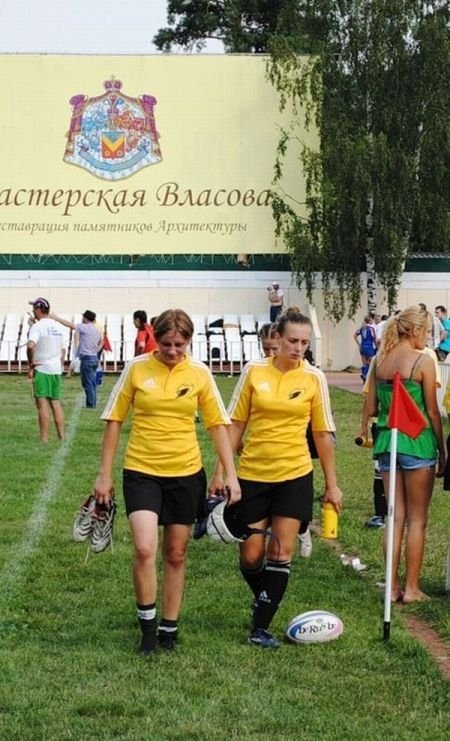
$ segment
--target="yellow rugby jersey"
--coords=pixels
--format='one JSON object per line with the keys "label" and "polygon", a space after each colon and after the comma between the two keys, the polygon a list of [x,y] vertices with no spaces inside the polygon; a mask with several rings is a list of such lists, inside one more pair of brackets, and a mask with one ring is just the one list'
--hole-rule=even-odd
{"label": "yellow rugby jersey", "polygon": [[335,428],[330,405],[328,386],[323,372],[302,360],[298,369],[282,373],[273,365],[273,357],[247,363],[234,391],[228,410],[230,419],[247,423],[244,449],[239,462],[238,476],[247,480],[274,482],[288,480],[308,474],[313,467],[306,439],[306,428],[311,419],[312,430],[334,432]]}
{"label": "yellow rugby jersey", "polygon": [[188,356],[181,362],[170,369],[152,354],[144,354],[131,361],[122,372],[110,396],[101,418],[106,421],[125,421],[130,409],[132,410],[132,427],[124,459],[124,468],[161,476],[191,475],[199,471],[202,465],[200,452],[195,427],[195,412],[200,408],[206,428],[222,424],[229,425],[230,421],[212,375],[207,367]]}

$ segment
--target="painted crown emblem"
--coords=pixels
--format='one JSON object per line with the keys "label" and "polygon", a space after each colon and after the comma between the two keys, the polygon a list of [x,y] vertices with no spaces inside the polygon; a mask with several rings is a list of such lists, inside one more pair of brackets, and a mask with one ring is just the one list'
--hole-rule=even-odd
{"label": "painted crown emblem", "polygon": [[154,114],[154,108],[157,102],[155,97],[145,94],[135,98],[125,95],[122,91],[122,82],[112,77],[104,83],[105,92],[99,96],[91,98],[82,94],[75,95],[69,101],[72,107],[72,113],[64,158],[65,162],[82,167],[98,177],[108,180],[118,180],[128,177],[145,167],[160,162],[162,158],[159,142],[159,135],[156,129]]}

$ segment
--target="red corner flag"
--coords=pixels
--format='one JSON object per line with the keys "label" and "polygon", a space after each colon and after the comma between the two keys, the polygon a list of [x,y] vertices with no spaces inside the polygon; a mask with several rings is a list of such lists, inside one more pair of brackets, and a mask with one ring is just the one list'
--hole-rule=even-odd
{"label": "red corner flag", "polygon": [[102,349],[107,352],[112,352],[112,348],[106,332],[105,332],[103,336],[103,345]]}
{"label": "red corner flag", "polygon": [[392,429],[397,429],[414,439],[427,427],[427,422],[424,416],[401,382],[398,370],[394,375],[393,380],[393,392],[391,405],[388,420],[388,427]]}

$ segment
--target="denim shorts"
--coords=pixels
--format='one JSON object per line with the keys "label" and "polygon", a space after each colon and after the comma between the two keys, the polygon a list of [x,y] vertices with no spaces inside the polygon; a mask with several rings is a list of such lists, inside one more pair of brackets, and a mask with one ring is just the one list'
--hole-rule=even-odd
{"label": "denim shorts", "polygon": [[[435,467],[436,463],[436,459],[424,459],[407,454],[397,453],[396,459],[397,463],[397,469],[404,470],[415,470],[424,468]],[[390,453],[381,453],[378,457],[379,472],[388,472],[390,469]]]}

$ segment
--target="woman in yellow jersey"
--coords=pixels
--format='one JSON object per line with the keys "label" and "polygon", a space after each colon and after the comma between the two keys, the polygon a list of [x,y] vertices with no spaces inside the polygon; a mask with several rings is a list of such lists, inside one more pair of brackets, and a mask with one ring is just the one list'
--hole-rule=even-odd
{"label": "woman in yellow jersey", "polygon": [[[226,429],[230,422],[212,375],[207,367],[186,354],[194,329],[190,317],[183,310],[166,310],[154,321],[154,331],[157,347],[155,352],[138,356],[126,366],[112,392],[102,416],[106,422],[99,474],[94,486],[94,494],[98,502],[108,504],[113,493],[112,469],[122,425],[132,409],[132,425],[124,460],[123,491],[134,547],[133,574],[138,616],[142,634],[139,652],[145,656],[153,654],[157,646],[171,650],[175,645],[184,587],[185,555],[193,524],[202,505],[206,491],[206,480],[195,430],[195,412],[200,409],[226,473],[225,484],[229,487],[231,502],[239,501],[240,489],[234,466],[232,452]],[[158,627],[156,617],[158,525],[164,526],[162,549],[163,561],[162,615]]]}
{"label": "woman in yellow jersey", "polygon": [[[381,348],[372,366],[363,414],[362,429],[370,416],[378,416],[377,437],[373,449],[383,476],[385,491],[389,489],[391,431],[388,426],[388,419],[392,398],[392,380],[395,373],[399,373],[405,388],[427,420],[426,428],[415,438],[399,430],[397,446],[394,534],[391,601],[402,601],[406,603],[428,599],[420,589],[419,580],[423,558],[429,505],[431,499],[435,475],[443,475],[446,457],[441,418],[437,402],[435,361],[424,351],[429,323],[426,313],[413,304],[388,321],[383,333]],[[406,580],[404,590],[400,582],[399,573],[403,534],[406,529]]]}
{"label": "woman in yellow jersey", "polygon": [[[259,337],[264,357],[273,357],[277,354],[278,348],[278,336],[276,323],[263,324],[259,332]],[[303,521],[300,526],[298,537],[299,541],[299,553],[302,558],[308,558],[312,555],[313,545],[309,525],[309,521]],[[317,458],[317,452],[314,448],[310,426],[308,424],[307,433],[307,440],[310,453],[312,458]],[[309,345],[302,350],[305,352],[309,349]],[[294,307],[290,307],[287,311],[292,311]]]}
{"label": "woman in yellow jersey", "polygon": [[[254,361],[247,364],[236,387],[228,410],[233,423],[229,431],[233,449],[237,449],[245,432],[245,445],[240,459],[238,473],[243,497],[238,506],[240,519],[253,527],[266,528],[270,522],[274,538],[269,539],[266,552],[264,536],[254,535],[240,545],[240,563],[241,571],[255,598],[252,628],[249,638],[250,643],[267,648],[277,648],[280,644],[267,630],[286,589],[292,556],[299,530],[299,522],[311,520],[313,498],[312,475],[313,468],[306,438],[307,423],[312,422],[313,435],[325,477],[325,501],[332,502],[338,512],[341,508],[342,494],[336,482],[333,433],[335,428],[331,412],[327,383],[323,373],[302,359],[310,341],[311,321],[294,308],[283,313],[277,323],[278,348],[276,356]],[[220,475],[211,485],[220,488]]]}

